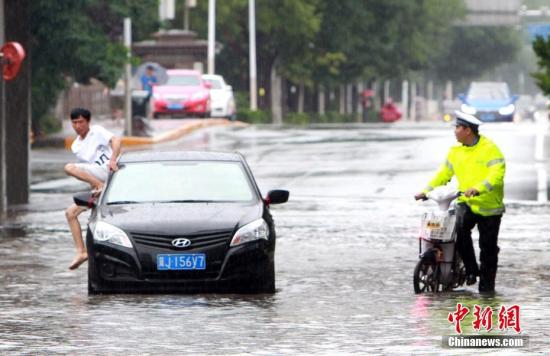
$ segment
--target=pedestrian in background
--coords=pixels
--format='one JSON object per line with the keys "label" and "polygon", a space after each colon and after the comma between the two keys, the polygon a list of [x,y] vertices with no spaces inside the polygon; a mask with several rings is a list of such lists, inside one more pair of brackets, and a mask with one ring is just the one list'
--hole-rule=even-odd
{"label": "pedestrian in background", "polygon": [[[70,163],[64,166],[66,174],[73,177],[90,184],[94,194],[99,195],[102,189],[110,171],[114,171],[118,170],[117,159],[120,153],[121,145],[121,140],[106,129],[98,125],[90,126],[91,114],[87,109],[80,108],[76,108],[71,111],[70,116],[72,126],[78,136],[71,145],[71,149],[79,161],[79,163]],[[73,204],[66,210],[66,215],[76,248],[77,252],[75,257],[69,268],[72,270],[77,268],[88,259],[86,248],[83,241],[81,227],[77,217],[87,209]]]}
{"label": "pedestrian in background", "polygon": [[142,90],[144,90],[148,92],[148,96],[149,98],[152,94],[152,89],[153,85],[157,84],[158,80],[154,72],[156,70],[155,69],[152,65],[148,65],[145,72],[141,77],[140,79],[142,87]]}
{"label": "pedestrian in background", "polygon": [[[455,175],[458,181],[458,189],[464,193],[458,198],[457,211],[457,237],[456,246],[465,266],[468,285],[475,284],[479,275],[479,292],[494,292],[499,250],[497,242],[502,215],[505,210],[503,202],[504,190],[505,162],[504,157],[500,150],[491,140],[479,134],[478,129],[482,122],[473,116],[456,110],[456,121],[455,134],[458,144],[452,147],[447,156],[447,160],[440,167],[438,172],[423,191],[415,195],[415,199],[425,199],[427,193],[437,186],[446,185]],[[479,233],[480,265],[478,269],[471,235],[471,231],[477,225]]]}

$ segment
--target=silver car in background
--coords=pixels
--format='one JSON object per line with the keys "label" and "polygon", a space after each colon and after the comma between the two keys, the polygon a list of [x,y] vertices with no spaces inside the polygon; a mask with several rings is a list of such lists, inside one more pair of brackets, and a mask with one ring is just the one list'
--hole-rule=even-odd
{"label": "silver car in background", "polygon": [[232,87],[226,83],[223,77],[219,75],[214,75],[206,74],[202,76],[204,81],[211,84],[210,92],[211,102],[211,117],[224,117],[233,120],[236,118],[236,106],[234,97]]}

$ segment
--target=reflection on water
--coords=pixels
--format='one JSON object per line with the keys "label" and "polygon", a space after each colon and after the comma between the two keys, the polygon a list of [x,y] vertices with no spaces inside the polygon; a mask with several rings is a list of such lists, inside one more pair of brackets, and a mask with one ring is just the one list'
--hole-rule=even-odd
{"label": "reflection on water", "polygon": [[[63,208],[70,199],[68,194],[55,193],[48,201],[51,208],[32,209],[11,218],[10,227],[0,237],[0,354],[25,353],[107,354],[111,353],[214,354],[380,354],[441,354],[441,336],[454,334],[454,326],[446,319],[459,302],[471,308],[476,304],[482,306],[520,305],[524,334],[531,337],[530,352],[550,349],[548,321],[550,314],[550,267],[546,256],[550,240],[550,210],[544,205],[510,204],[502,225],[499,240],[501,250],[496,295],[489,297],[478,295],[476,286],[438,295],[413,295],[412,272],[418,257],[418,247],[415,235],[421,211],[405,193],[414,192],[415,186],[405,180],[394,183],[400,175],[382,175],[363,173],[354,178],[352,173],[337,179],[300,173],[304,168],[303,151],[289,150],[283,168],[296,173],[290,203],[273,208],[278,234],[276,258],[277,293],[273,295],[238,295],[216,294],[179,295],[123,295],[87,296],[86,265],[74,272],[67,269],[74,252],[72,240],[64,219]],[[268,186],[280,183],[273,171],[283,167],[275,155],[249,153],[241,146],[261,184]],[[344,157],[352,150],[354,155],[377,156],[376,147],[354,144],[341,152],[340,168],[345,171],[350,164]],[[376,196],[368,188],[395,183],[382,195]],[[394,149],[406,156],[415,151],[408,146]],[[273,149],[278,144],[277,135],[265,150]],[[333,158],[329,164],[337,171],[337,159]],[[336,155],[339,146],[331,146],[329,151]],[[471,332],[471,326],[463,325],[463,329]]]}

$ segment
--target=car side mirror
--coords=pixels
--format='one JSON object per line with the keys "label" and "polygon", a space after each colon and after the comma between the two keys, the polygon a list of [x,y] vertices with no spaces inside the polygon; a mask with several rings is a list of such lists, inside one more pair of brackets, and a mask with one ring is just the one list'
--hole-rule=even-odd
{"label": "car side mirror", "polygon": [[204,82],[204,86],[208,89],[211,89],[212,88],[212,84],[209,82]]}
{"label": "car side mirror", "polygon": [[265,200],[267,204],[281,204],[287,202],[289,197],[289,191],[285,190],[272,190],[270,191],[269,191]]}
{"label": "car side mirror", "polygon": [[465,102],[466,98],[465,94],[463,93],[461,93],[457,95],[458,99],[464,102]]}
{"label": "car side mirror", "polygon": [[73,199],[76,205],[79,206],[90,208],[94,208],[96,205],[96,201],[97,197],[92,194],[92,193],[88,191],[86,192],[80,192],[73,195]]}
{"label": "car side mirror", "polygon": [[511,98],[511,103],[512,103],[516,102],[519,98],[519,96],[517,95],[513,95]]}
{"label": "car side mirror", "polygon": [[226,87],[227,91],[232,91],[232,86],[231,85],[227,85]]}

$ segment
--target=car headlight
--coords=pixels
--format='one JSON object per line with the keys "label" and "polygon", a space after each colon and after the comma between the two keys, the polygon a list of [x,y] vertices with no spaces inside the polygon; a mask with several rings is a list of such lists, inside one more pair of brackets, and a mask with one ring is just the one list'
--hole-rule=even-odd
{"label": "car headlight", "polygon": [[162,95],[158,93],[153,93],[153,95],[152,95],[154,99],[158,100],[162,100]]}
{"label": "car headlight", "polygon": [[476,114],[477,110],[473,107],[466,104],[462,104],[461,107],[461,111],[467,114],[473,115]]}
{"label": "car headlight", "polygon": [[498,111],[500,115],[508,115],[512,114],[515,110],[515,106],[514,104],[510,104],[506,106],[499,109]]}
{"label": "car headlight", "polygon": [[133,247],[126,233],[122,230],[110,224],[100,221],[95,224],[93,231],[93,235],[94,241],[103,242],[107,242],[126,247],[131,248]]}
{"label": "car headlight", "polygon": [[261,239],[268,240],[269,234],[269,228],[266,222],[262,219],[258,219],[242,227],[236,232],[231,241],[230,246],[236,246],[245,243]]}
{"label": "car headlight", "polygon": [[198,100],[205,99],[207,98],[208,94],[204,92],[197,92],[192,95],[192,99],[194,100]]}

